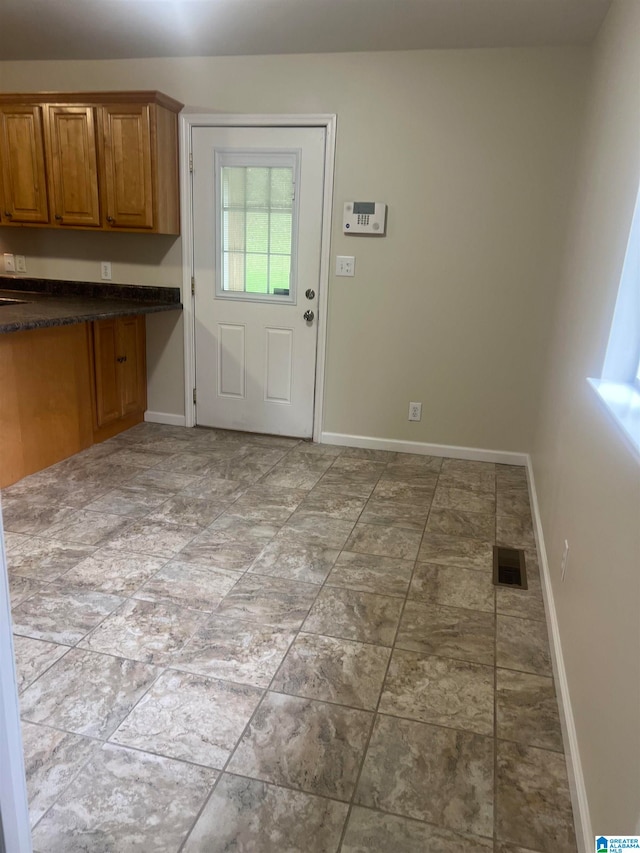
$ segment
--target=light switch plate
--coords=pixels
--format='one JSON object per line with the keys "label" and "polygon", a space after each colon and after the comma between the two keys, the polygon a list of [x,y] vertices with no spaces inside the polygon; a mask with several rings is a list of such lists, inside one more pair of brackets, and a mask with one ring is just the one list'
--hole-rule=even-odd
{"label": "light switch plate", "polygon": [[14,254],[8,253],[4,253],[4,272],[15,272],[16,268],[15,263],[15,258]]}
{"label": "light switch plate", "polygon": [[16,272],[26,273],[27,270],[26,265],[26,257],[22,255],[15,255]]}
{"label": "light switch plate", "polygon": [[355,272],[355,256],[336,256],[336,276],[354,276]]}

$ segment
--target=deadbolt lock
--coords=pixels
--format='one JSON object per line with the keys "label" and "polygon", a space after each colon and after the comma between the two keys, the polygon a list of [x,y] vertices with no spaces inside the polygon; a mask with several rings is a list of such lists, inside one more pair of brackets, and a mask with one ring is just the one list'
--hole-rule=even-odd
{"label": "deadbolt lock", "polygon": [[312,289],[307,289],[305,293],[306,298],[310,300],[314,299],[315,295],[315,291]]}

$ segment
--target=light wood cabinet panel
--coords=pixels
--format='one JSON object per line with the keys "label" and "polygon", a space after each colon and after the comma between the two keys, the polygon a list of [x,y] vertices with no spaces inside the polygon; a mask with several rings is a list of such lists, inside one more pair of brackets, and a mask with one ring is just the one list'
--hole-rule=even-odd
{"label": "light wood cabinet panel", "polygon": [[49,217],[45,163],[42,107],[34,105],[0,105],[0,182],[2,201],[0,220],[1,224],[49,224]]}
{"label": "light wood cabinet panel", "polygon": [[97,151],[94,118],[94,109],[90,106],[69,106],[51,105],[46,107],[49,175],[50,179],[50,193],[55,225],[62,227],[100,227],[101,223],[99,199]]}
{"label": "light wood cabinet panel", "polygon": [[107,223],[114,228],[152,229],[154,225],[154,196],[151,129],[150,124],[150,107],[146,105],[127,104],[114,106],[109,105],[101,108],[103,166],[104,170],[103,192]]}
{"label": "light wood cabinet panel", "polygon": [[118,336],[117,319],[93,322],[94,365],[95,377],[96,419],[98,426],[103,426],[121,417],[121,409],[118,376]]}
{"label": "light wood cabinet panel", "polygon": [[3,448],[0,457],[0,487],[4,487],[27,475],[43,469],[93,444],[93,428],[90,401],[91,382],[88,332],[87,323],[17,332],[0,336],[0,391],[2,402],[0,408]]}
{"label": "light wood cabinet panel", "polygon": [[142,416],[146,406],[145,318],[141,315],[93,322],[95,389],[95,422],[98,430],[136,413]]}

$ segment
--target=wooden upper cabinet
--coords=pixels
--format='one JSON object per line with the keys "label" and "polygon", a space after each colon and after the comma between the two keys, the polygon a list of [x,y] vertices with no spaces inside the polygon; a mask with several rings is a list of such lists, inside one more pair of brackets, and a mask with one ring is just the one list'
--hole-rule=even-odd
{"label": "wooden upper cabinet", "polygon": [[100,227],[101,223],[98,184],[98,171],[96,137],[93,106],[71,106],[49,105],[46,109],[50,195],[55,225],[63,227]]}
{"label": "wooden upper cabinet", "polygon": [[154,193],[150,112],[149,105],[106,105],[100,109],[102,154],[104,172],[103,195],[106,223],[115,228],[153,229],[154,225]]}
{"label": "wooden upper cabinet", "polygon": [[161,93],[141,91],[137,92],[0,94],[0,159],[0,196],[3,200],[0,224],[19,224],[146,233],[180,234],[179,198],[178,129],[177,116],[183,105]]}
{"label": "wooden upper cabinet", "polygon": [[0,218],[1,224],[48,224],[49,220],[42,111],[42,107],[35,105],[0,105],[0,183],[2,199]]}

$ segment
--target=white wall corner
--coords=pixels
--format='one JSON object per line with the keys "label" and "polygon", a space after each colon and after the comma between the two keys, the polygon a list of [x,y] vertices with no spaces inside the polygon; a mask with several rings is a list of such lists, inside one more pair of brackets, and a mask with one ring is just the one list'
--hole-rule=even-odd
{"label": "white wall corner", "polygon": [[185,415],[181,415],[169,413],[146,410],[144,416],[144,421],[146,422],[177,426],[186,426],[186,420]]}
{"label": "white wall corner", "polygon": [[506,451],[435,444],[420,442],[325,432],[321,432],[320,443],[335,445],[402,452],[424,455],[462,459],[520,466],[527,466],[528,454]]}
{"label": "white wall corner", "polygon": [[534,527],[538,552],[552,663],[559,709],[575,826],[577,844],[579,853],[591,853],[594,838],[575,725],[566,671],[563,658],[561,642],[541,519],[531,460],[527,454],[527,470]]}

